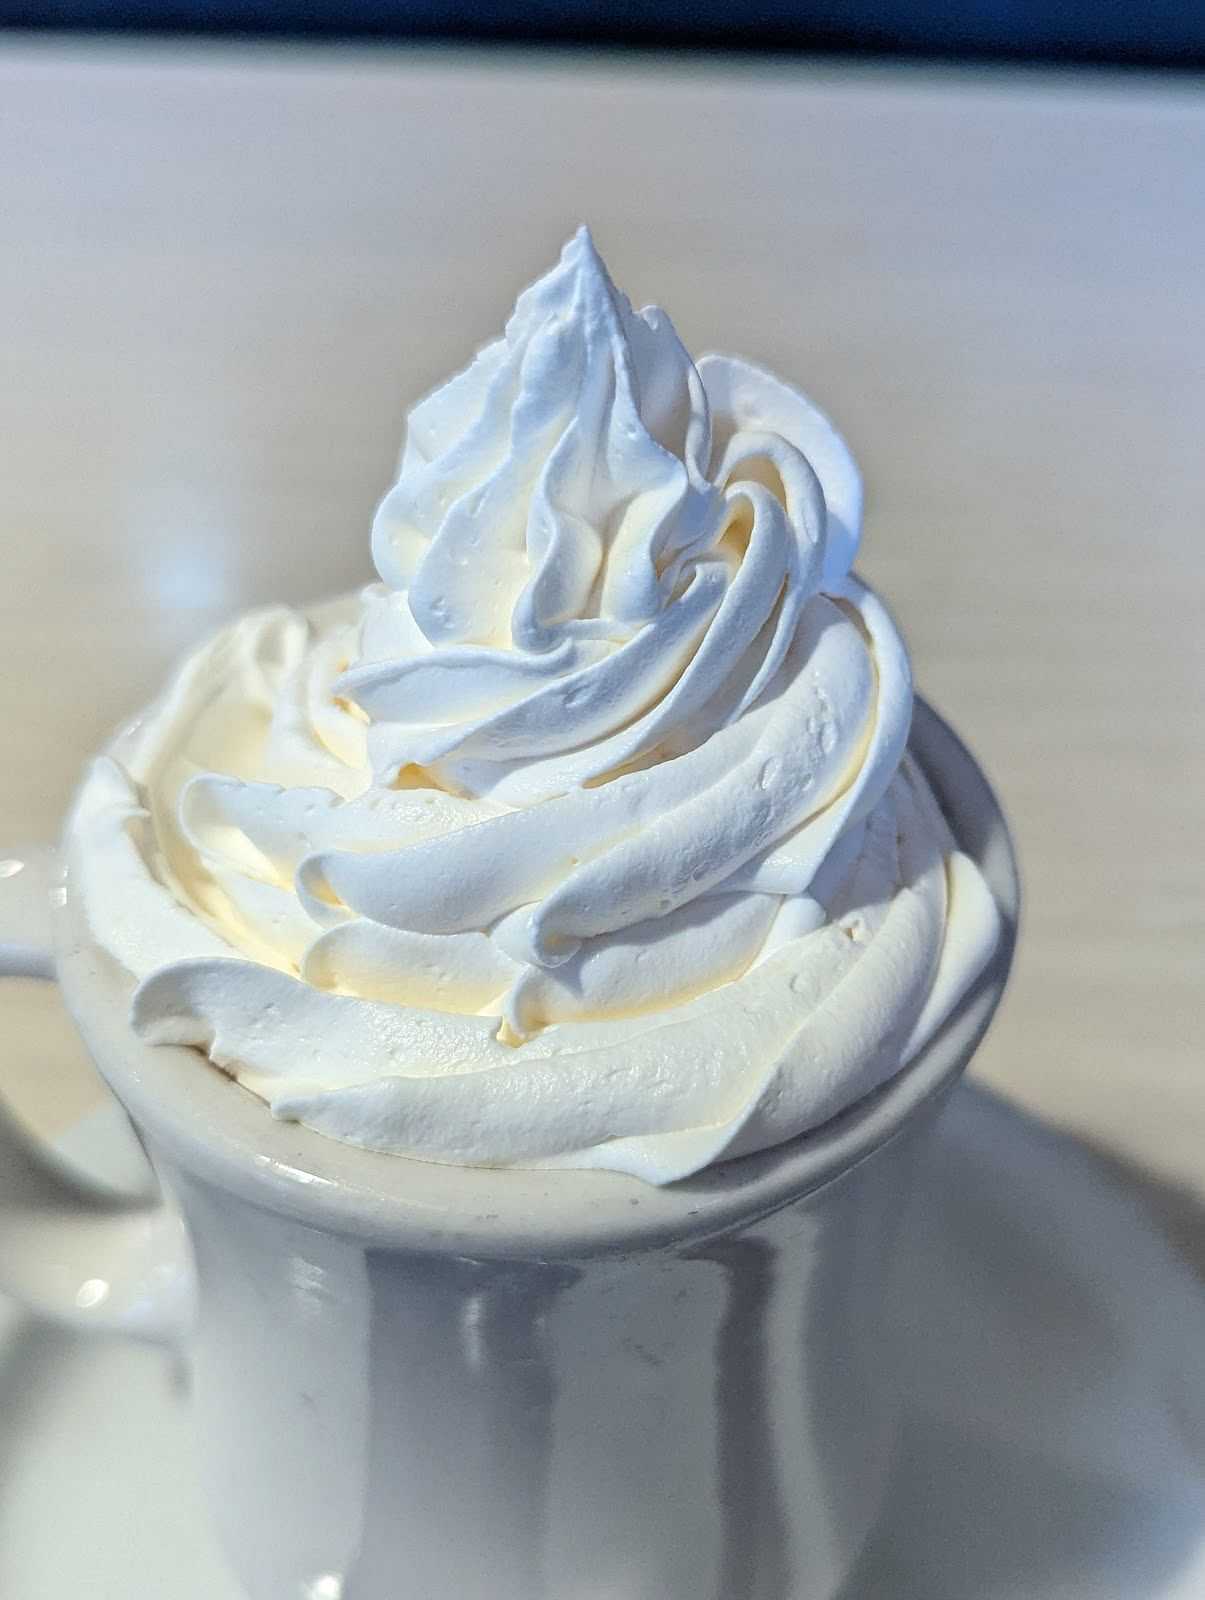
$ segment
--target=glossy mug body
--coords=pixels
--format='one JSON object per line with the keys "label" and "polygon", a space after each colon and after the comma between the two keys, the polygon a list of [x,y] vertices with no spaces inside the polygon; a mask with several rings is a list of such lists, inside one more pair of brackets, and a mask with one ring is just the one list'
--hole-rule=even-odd
{"label": "glossy mug body", "polygon": [[[883,1326],[885,1283],[918,1146],[989,1022],[1009,968],[1018,892],[1007,831],[979,769],[936,716],[919,706],[913,744],[963,847],[978,860],[1005,913],[1006,936],[991,966],[930,1046],[882,1089],[813,1135],[660,1190],[614,1173],[461,1170],[358,1151],[272,1118],[263,1105],[186,1049],[143,1046],[126,1025],[129,982],[91,942],[68,883],[58,918],[59,975],[67,1002],[99,1067],[132,1118],[186,1234],[196,1284],[176,1289],[191,1365],[200,1462],[214,1519],[232,1568],[253,1600],[835,1600],[874,1522],[892,1446],[899,1400]],[[163,1295],[171,1264],[150,1265],[146,1293]]]}
{"label": "glossy mug body", "polygon": [[191,1360],[204,1481],[225,1550],[250,1596],[380,1600],[456,1596],[472,1600],[827,1600],[837,1592],[873,1523],[893,1439],[898,1396],[879,1328],[884,1284],[922,1120],[824,1189],[707,1239],[576,1259],[494,1259],[375,1245],[257,1208],[162,1162],[194,1242],[200,1299]]}

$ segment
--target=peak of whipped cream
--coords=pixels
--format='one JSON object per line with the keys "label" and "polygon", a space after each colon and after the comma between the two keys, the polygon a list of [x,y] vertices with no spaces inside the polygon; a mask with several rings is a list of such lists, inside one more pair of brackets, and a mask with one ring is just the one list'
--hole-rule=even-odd
{"label": "peak of whipped cream", "polygon": [[93,765],[69,830],[74,869],[96,938],[137,978],[133,1025],[150,1040],[196,1045],[281,1114],[351,1143],[451,1163],[611,1167],[662,1183],[807,1131],[883,1081],[926,1041],[987,959],[996,938],[995,908],[974,867],[959,853],[906,746],[912,695],[907,653],[884,607],[852,574],[862,496],[855,462],[825,416],[781,380],[729,356],[692,361],[662,310],[632,310],[582,228],[551,271],[521,294],[502,337],[410,412],[399,474],[373,521],[377,585],[304,614],[276,608],[241,618],[184,663],[164,696]]}
{"label": "peak of whipped cream", "polygon": [[[647,756],[665,738],[697,742],[753,704],[781,666],[808,596],[845,578],[856,542],[861,489],[854,464],[828,423],[797,394],[744,364],[714,357],[694,366],[663,311],[635,312],[612,283],[586,229],[580,230],[551,272],[521,295],[503,337],[410,414],[400,475],[374,519],[373,555],[385,589],[369,600],[357,663],[339,679],[339,689],[371,717],[368,746],[377,781],[390,782],[412,765],[451,787],[526,805],[592,782]],[[722,686],[733,703],[715,702]]]}

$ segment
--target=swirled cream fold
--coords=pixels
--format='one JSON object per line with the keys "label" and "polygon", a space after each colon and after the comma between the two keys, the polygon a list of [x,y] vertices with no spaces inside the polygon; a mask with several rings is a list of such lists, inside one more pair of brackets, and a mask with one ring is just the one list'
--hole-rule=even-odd
{"label": "swirled cream fold", "polygon": [[69,837],[93,933],[136,978],[133,1025],[150,1040],[197,1045],[280,1114],[352,1143],[443,1162],[611,1167],[663,1183],[811,1129],[886,1079],[925,1041],[980,970],[997,939],[996,910],[974,867],[958,851],[906,745],[913,698],[907,653],[885,608],[852,574],[862,495],[854,461],[826,417],[782,381],[732,357],[690,358],[662,310],[633,311],[582,229],[550,272],[521,295],[503,336],[410,413],[400,471],[374,519],[372,547],[379,583],[305,613],[273,608],[241,618],[187,660],[160,700],[96,761],[82,789]]}

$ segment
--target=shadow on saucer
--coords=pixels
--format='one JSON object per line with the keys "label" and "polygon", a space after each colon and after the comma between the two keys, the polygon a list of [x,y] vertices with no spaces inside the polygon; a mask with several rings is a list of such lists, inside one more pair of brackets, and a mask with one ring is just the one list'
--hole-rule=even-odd
{"label": "shadow on saucer", "polygon": [[903,1436],[882,1522],[841,1600],[1186,1600],[1201,1593],[1205,1527],[1205,1289],[1169,1244],[1161,1227],[1201,1259],[1205,1227],[1197,1202],[1047,1128],[980,1087],[963,1086],[952,1099],[921,1171],[912,1223],[899,1263],[894,1313],[908,1401]]}

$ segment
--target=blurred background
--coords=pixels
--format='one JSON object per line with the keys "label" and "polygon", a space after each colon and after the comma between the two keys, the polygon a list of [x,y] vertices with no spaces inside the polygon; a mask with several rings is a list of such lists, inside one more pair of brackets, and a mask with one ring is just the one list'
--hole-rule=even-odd
{"label": "blurred background", "polygon": [[1124,0],[767,0],[735,7],[726,0],[525,0],[212,0],[2,0],[0,18],[12,26],[301,35],[589,44],[625,47],[695,47],[967,58],[1108,62],[1190,66],[1205,60],[1205,7],[1183,0],[1149,0],[1140,6]]}

